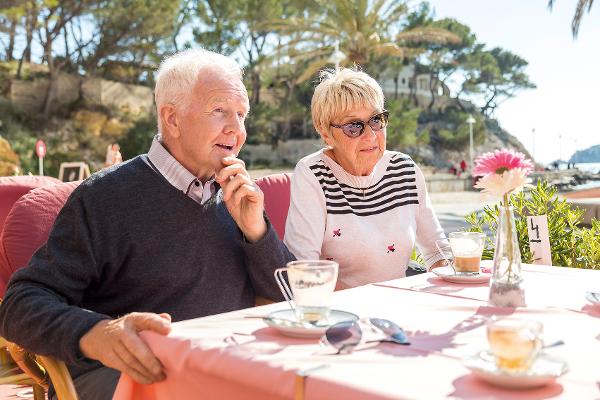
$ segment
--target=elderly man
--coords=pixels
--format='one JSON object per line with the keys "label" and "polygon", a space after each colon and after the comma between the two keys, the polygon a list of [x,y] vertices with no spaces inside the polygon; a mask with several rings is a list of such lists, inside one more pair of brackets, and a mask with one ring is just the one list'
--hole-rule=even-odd
{"label": "elderly man", "polygon": [[163,61],[157,75],[155,93],[160,134],[154,140],[148,153],[93,175],[75,190],[58,216],[46,245],[35,253],[28,266],[14,274],[0,311],[0,335],[33,351],[66,360],[81,399],[111,399],[121,371],[141,383],[152,383],[166,378],[161,364],[137,334],[143,329],[168,334],[171,322],[214,314],[252,306],[256,294],[271,298],[280,298],[272,271],[293,259],[264,216],[262,192],[250,179],[243,162],[236,157],[246,138],[244,121],[249,111],[249,102],[238,65],[229,58],[207,51],[185,51]]}

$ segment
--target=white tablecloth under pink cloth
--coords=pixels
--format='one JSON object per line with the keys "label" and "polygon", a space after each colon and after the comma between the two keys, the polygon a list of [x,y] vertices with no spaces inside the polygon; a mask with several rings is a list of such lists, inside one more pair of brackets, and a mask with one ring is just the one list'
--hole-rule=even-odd
{"label": "white tablecloth under pink cloth", "polygon": [[[362,317],[390,318],[404,328],[413,344],[404,346],[387,343],[367,345],[348,355],[333,355],[330,349],[320,346],[317,339],[297,339],[284,336],[254,317],[288,307],[281,303],[181,322],[173,324],[173,331],[167,337],[145,332],[144,337],[166,368],[167,380],[153,385],[139,385],[123,374],[114,399],[295,399],[300,392],[298,385],[303,385],[304,399],[543,399],[558,398],[589,399],[600,398],[600,307],[585,301],[585,290],[600,290],[600,271],[580,270],[543,266],[525,266],[527,308],[491,308],[487,305],[488,285],[465,285],[446,283],[430,273],[402,279],[335,292],[333,308],[352,312]],[[494,387],[476,378],[463,364],[462,360],[487,347],[485,325],[492,315],[501,314],[543,322],[547,342],[562,338],[567,344],[546,351],[569,362],[569,371],[553,384],[537,389],[513,390]],[[296,378],[299,373],[320,366],[304,380]]]}

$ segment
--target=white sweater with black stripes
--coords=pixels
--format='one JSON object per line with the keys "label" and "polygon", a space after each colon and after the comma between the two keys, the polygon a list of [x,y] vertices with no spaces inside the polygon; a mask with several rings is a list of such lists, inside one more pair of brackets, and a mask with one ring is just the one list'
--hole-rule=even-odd
{"label": "white sweater with black stripes", "polygon": [[399,152],[386,151],[369,176],[355,176],[350,174],[326,154],[323,149],[300,160],[295,169],[291,185],[291,200],[286,225],[284,241],[291,252],[299,259],[332,259],[338,262],[340,267],[337,288],[342,289],[404,277],[413,248],[417,245],[428,267],[443,258],[436,247],[435,241],[445,236],[429,200],[423,175],[412,159],[407,155]]}

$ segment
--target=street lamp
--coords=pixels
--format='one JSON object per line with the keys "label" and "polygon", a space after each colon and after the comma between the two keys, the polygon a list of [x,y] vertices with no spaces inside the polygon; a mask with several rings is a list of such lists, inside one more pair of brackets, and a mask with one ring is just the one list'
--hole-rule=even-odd
{"label": "street lamp", "polygon": [[532,128],[532,157],[535,164],[535,128]]}
{"label": "street lamp", "polygon": [[470,114],[467,120],[466,121],[469,125],[469,138],[470,142],[469,153],[470,162],[469,167],[472,171],[473,165],[474,160],[473,162],[474,157],[473,150],[473,125],[476,121],[471,114]]}
{"label": "street lamp", "polygon": [[335,64],[336,71],[337,70],[339,69],[339,65],[342,61],[346,59],[346,55],[341,51],[339,49],[339,41],[336,41],[335,46],[334,52],[332,53],[328,59],[328,62]]}
{"label": "street lamp", "polygon": [[560,134],[558,135],[559,143],[559,165],[562,160],[562,135]]}

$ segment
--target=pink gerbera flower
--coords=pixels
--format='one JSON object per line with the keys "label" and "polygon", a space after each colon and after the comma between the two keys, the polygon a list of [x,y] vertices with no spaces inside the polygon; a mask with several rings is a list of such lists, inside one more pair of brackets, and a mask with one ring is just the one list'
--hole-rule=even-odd
{"label": "pink gerbera flower", "polygon": [[533,163],[529,160],[526,159],[523,153],[513,151],[513,150],[504,149],[500,150],[496,150],[493,152],[489,152],[477,157],[473,171],[473,176],[486,176],[492,174],[502,175],[504,172],[518,168],[522,170],[526,175],[533,171],[534,167]]}

